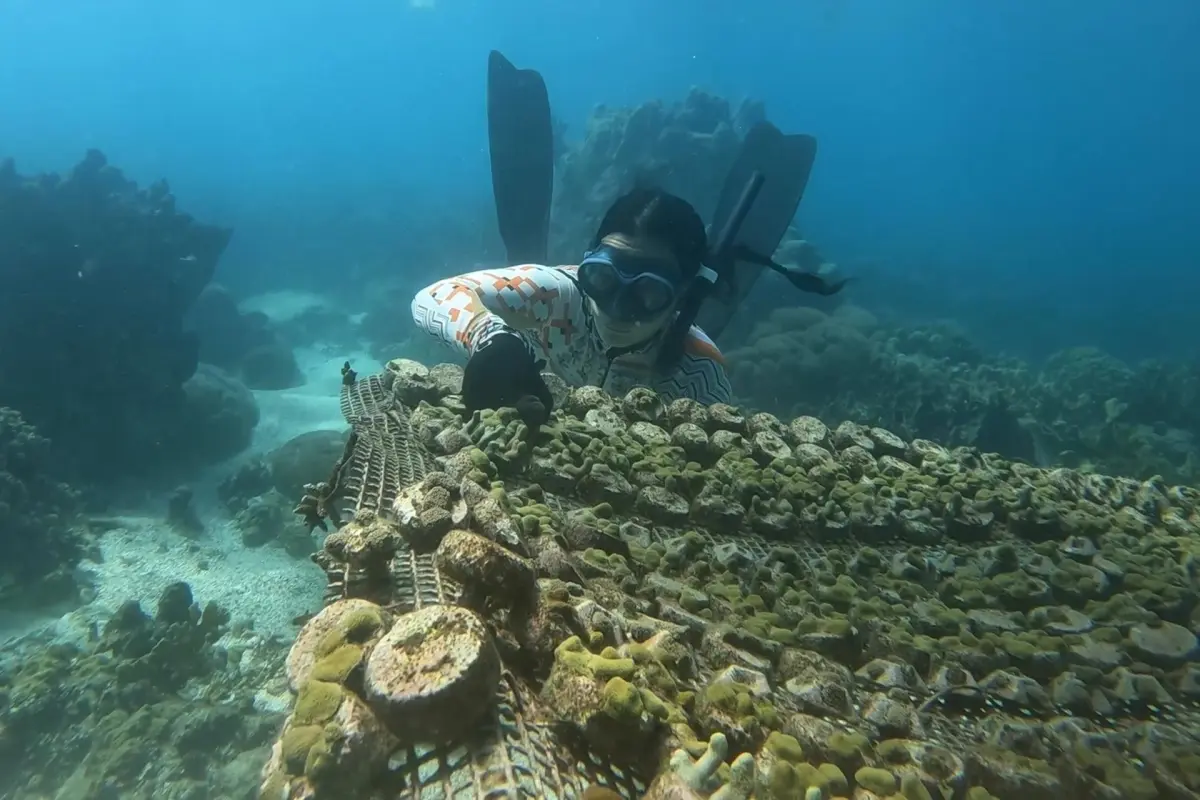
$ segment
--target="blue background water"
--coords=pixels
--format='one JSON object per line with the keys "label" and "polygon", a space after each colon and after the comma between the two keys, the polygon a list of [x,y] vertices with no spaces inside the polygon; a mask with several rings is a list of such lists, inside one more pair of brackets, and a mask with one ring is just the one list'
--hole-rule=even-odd
{"label": "blue background water", "polygon": [[520,65],[538,67],[547,78],[556,113],[578,131],[594,103],[634,104],[656,97],[678,99],[693,83],[733,98],[759,96],[778,125],[817,134],[822,150],[800,221],[827,256],[867,275],[856,291],[868,301],[886,273],[889,297],[916,312],[953,314],[986,340],[1025,352],[1091,342],[1128,357],[1194,352],[1199,341],[1200,166],[1196,159],[1200,5],[1189,0],[992,2],[823,0],[729,4],[632,0],[590,2],[439,0],[430,9],[389,2],[85,0],[6,0],[0,10],[0,153],[16,157],[22,172],[66,169],[94,146],[139,182],[168,177],[186,211],[238,229],[219,279],[244,290],[317,283],[357,259],[383,252],[433,216],[456,213],[488,198],[483,79],[487,49],[498,48]]}

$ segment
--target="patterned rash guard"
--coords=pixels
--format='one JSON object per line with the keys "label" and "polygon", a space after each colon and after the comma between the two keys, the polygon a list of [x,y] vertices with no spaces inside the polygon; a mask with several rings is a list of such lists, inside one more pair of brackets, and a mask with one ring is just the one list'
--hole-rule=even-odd
{"label": "patterned rash guard", "polygon": [[596,385],[619,397],[637,385],[653,388],[668,399],[690,398],[705,404],[730,401],[731,389],[720,352],[709,338],[695,325],[690,331],[683,358],[671,375],[657,375],[652,367],[656,348],[617,357],[610,365],[604,345],[595,330],[592,315],[574,278],[576,266],[524,265],[469,273],[436,282],[418,293],[411,304],[416,325],[438,339],[469,356],[500,331],[518,333],[538,358],[546,359],[549,369],[573,386]]}

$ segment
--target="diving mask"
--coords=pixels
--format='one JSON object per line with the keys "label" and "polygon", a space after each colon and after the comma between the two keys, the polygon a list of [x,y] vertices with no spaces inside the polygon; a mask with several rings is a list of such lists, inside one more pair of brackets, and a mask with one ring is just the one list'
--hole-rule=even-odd
{"label": "diving mask", "polygon": [[660,258],[646,257],[622,251],[609,245],[602,245],[585,254],[578,267],[577,278],[582,291],[593,301],[600,312],[616,322],[634,324],[656,321],[673,306],[679,295],[682,277],[676,266]]}

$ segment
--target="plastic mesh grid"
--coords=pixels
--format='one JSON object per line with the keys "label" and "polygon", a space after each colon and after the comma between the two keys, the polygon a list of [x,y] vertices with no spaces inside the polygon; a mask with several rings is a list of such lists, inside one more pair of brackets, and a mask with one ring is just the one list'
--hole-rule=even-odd
{"label": "plastic mesh grid", "polygon": [[[494,713],[472,741],[453,746],[397,753],[392,764],[406,787],[398,798],[486,798],[515,797],[578,798],[591,783],[606,784],[625,797],[640,797],[645,781],[568,748],[549,727],[532,721],[535,698],[522,696],[521,687],[508,675],[498,689]],[[347,503],[355,510],[386,511],[402,487],[422,479],[434,462],[414,437],[407,410],[395,399],[385,376],[372,376],[343,388],[341,409],[357,435],[346,484]],[[709,548],[736,547],[751,562],[764,562],[780,546],[794,552],[800,564],[823,567],[833,555],[848,561],[864,544],[850,537],[833,544],[807,539],[779,542],[740,527],[718,533],[696,525],[676,529],[629,515],[648,530],[652,541],[663,542],[693,530]],[[1031,718],[1029,712],[991,704],[983,694],[967,705],[932,702],[933,694],[909,696],[913,703],[922,706],[923,740],[963,752],[977,745],[986,735],[980,719],[1004,717],[1015,723],[1045,724],[1060,713]],[[393,607],[406,612],[430,603],[456,602],[459,588],[440,576],[431,556],[402,552],[392,561]],[[1119,708],[1111,718],[1080,721],[1098,730],[1130,729],[1149,716],[1172,721],[1171,729],[1196,741],[1200,714],[1190,707],[1171,706],[1154,715]],[[546,503],[560,514],[587,507],[590,503],[546,492]],[[871,546],[886,556],[915,548],[911,542],[871,542]],[[947,553],[941,547],[915,547],[934,561]],[[859,700],[882,687],[859,682]],[[774,699],[780,709],[791,707],[791,699],[777,690]],[[349,581],[343,581],[333,596],[345,595]],[[840,720],[848,726],[862,726],[859,719]]]}
{"label": "plastic mesh grid", "polygon": [[[625,798],[641,797],[647,783],[619,769],[565,746],[549,726],[531,721],[536,717],[536,700],[510,675],[505,675],[498,687],[494,708],[469,741],[437,746],[406,747],[394,753],[389,763],[397,788],[393,796],[407,800],[495,800],[499,798],[550,798],[554,800],[577,800],[592,783],[608,786]],[[397,495],[406,486],[419,481],[430,471],[432,461],[413,433],[407,409],[393,396],[386,376],[374,375],[342,386],[341,411],[353,430],[354,442],[347,459],[340,501],[352,511],[389,512]],[[402,549],[392,558],[390,608],[403,614],[433,603],[455,603],[461,589],[437,569],[433,556]],[[357,577],[345,564],[329,568],[331,579],[327,602],[353,595]]]}

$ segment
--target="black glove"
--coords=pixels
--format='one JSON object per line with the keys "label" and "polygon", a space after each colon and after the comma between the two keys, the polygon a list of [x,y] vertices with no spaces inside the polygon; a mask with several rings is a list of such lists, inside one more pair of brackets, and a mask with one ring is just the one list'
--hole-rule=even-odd
{"label": "black glove", "polygon": [[540,373],[545,363],[536,361],[523,339],[512,333],[498,333],[481,346],[469,359],[464,372],[462,395],[464,404],[468,412],[514,406],[520,410],[527,423],[540,425],[548,419],[553,407],[553,398]]}

